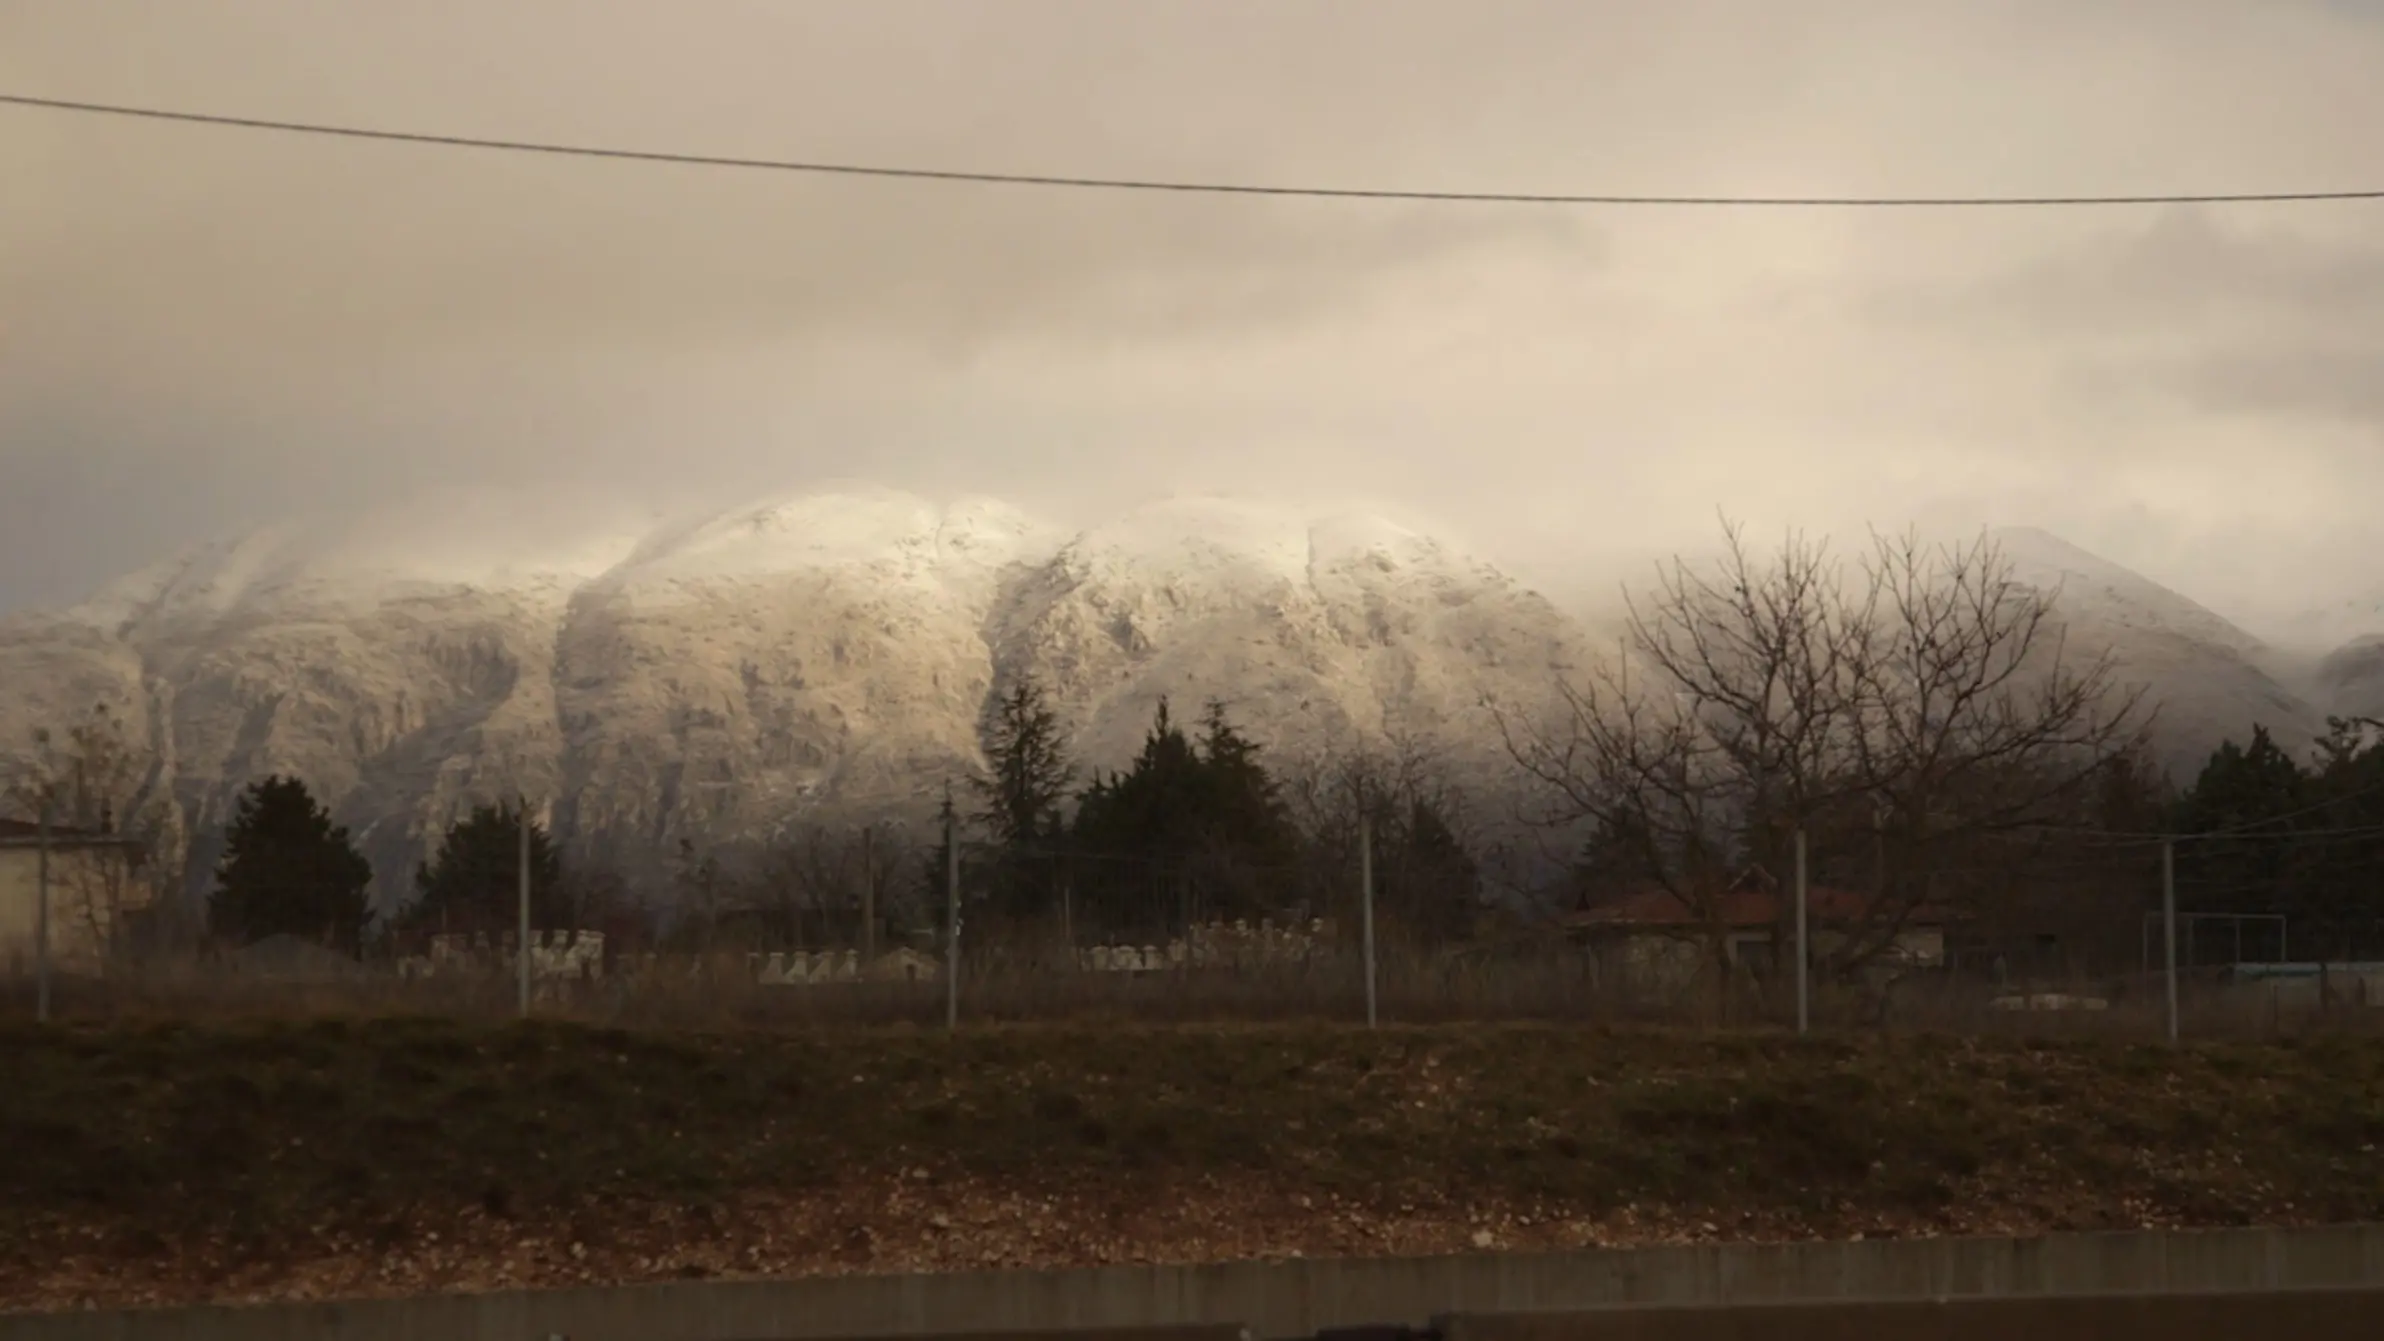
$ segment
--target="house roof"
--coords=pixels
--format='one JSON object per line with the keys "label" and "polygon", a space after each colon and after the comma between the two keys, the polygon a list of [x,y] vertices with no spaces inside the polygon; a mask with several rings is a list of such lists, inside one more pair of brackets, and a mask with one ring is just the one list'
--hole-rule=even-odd
{"label": "house roof", "polygon": [[[1564,920],[1575,929],[1684,928],[1708,925],[1708,919],[1673,890],[1651,885],[1606,903],[1576,911]],[[1771,927],[1793,917],[1793,894],[1760,867],[1752,867],[1742,873],[1717,897],[1713,911],[1722,925],[1731,928]],[[1808,921],[1826,926],[1862,922],[1874,902],[1870,895],[1827,886],[1807,885],[1806,902]],[[1907,914],[1907,923],[1936,924],[1950,919],[1949,909],[1921,907]]]}
{"label": "house roof", "polygon": [[[142,846],[138,840],[121,834],[61,825],[51,825],[48,831],[48,845],[57,850],[108,848],[138,849]],[[0,848],[36,848],[42,843],[42,826],[37,822],[0,817]]]}

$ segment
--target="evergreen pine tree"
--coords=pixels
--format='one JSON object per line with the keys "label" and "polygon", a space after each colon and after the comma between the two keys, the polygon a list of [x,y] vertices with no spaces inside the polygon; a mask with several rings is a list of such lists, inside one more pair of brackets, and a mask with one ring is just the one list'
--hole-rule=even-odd
{"label": "evergreen pine tree", "polygon": [[982,734],[989,775],[972,781],[983,804],[974,817],[996,844],[1015,852],[1047,845],[1062,827],[1061,811],[1072,776],[1057,718],[1039,684],[1028,676],[997,702]]}
{"label": "evergreen pine tree", "polygon": [[[417,867],[417,899],[404,914],[407,924],[417,929],[463,933],[503,933],[517,928],[520,892],[520,845],[524,813],[511,803],[478,806],[450,827],[432,861]],[[531,824],[531,916],[533,930],[573,930],[574,910],[567,907],[559,855],[543,825]]]}
{"label": "evergreen pine tree", "polygon": [[1108,923],[1104,931],[1148,935],[1168,934],[1189,918],[1264,916],[1278,893],[1273,887],[1297,855],[1297,836],[1273,780],[1258,759],[1259,747],[1230,726],[1220,706],[1210,705],[1198,744],[1174,721],[1167,701],[1161,700],[1141,751],[1125,773],[1095,780],[1079,799],[1073,846],[1099,857],[1081,880],[1088,913]]}
{"label": "evergreen pine tree", "polygon": [[357,955],[372,912],[366,892],[373,875],[369,863],[297,778],[274,776],[253,784],[239,796],[216,871],[216,887],[207,901],[210,933],[243,944],[280,934],[295,935]]}
{"label": "evergreen pine tree", "polygon": [[1440,807],[1428,798],[1416,797],[1406,806],[1393,865],[1395,905],[1414,933],[1435,944],[1461,938],[1469,932],[1480,907],[1480,875],[1478,863]]}
{"label": "evergreen pine tree", "polygon": [[1054,850],[1064,831],[1063,807],[1072,774],[1057,719],[1039,684],[1028,676],[998,700],[982,732],[989,772],[971,782],[983,804],[972,818],[994,843],[990,897],[999,913],[1018,920],[1050,915],[1061,875]]}
{"label": "evergreen pine tree", "polygon": [[2291,850],[2290,823],[2282,818],[2305,809],[2308,789],[2301,768],[2271,737],[2265,727],[2255,727],[2248,747],[2229,740],[2215,751],[2190,790],[2180,798],[2173,827],[2183,834],[2229,834],[2190,845],[2198,866],[2215,879],[2223,872],[2226,883],[2272,883],[2283,878]]}

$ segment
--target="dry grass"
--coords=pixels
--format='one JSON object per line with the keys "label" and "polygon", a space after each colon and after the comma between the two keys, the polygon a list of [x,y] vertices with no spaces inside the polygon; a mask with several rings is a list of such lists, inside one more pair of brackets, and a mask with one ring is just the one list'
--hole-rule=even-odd
{"label": "dry grass", "polygon": [[[1134,974],[1057,971],[991,954],[964,962],[958,1006],[963,1023],[1241,1024],[1356,1023],[1366,1017],[1363,973],[1352,959],[1253,969]],[[1625,993],[1595,982],[1577,955],[1489,950],[1458,957],[1386,952],[1377,975],[1378,1017],[1399,1024],[1528,1023],[1739,1030],[1783,1028],[1794,1019],[1793,1001],[1780,992],[1740,991],[1724,1007],[1710,989]],[[407,981],[382,973],[336,983],[274,982],[185,966],[164,966],[99,981],[61,981],[53,994],[53,1013],[60,1019],[98,1021],[366,1018],[394,1014],[499,1023],[516,1015],[517,984],[506,974]],[[698,980],[682,965],[672,971],[540,990],[535,1009],[540,1018],[614,1027],[679,1030],[943,1027],[947,994],[941,982],[873,982],[785,986],[752,983],[739,959]],[[1920,974],[1882,995],[1816,984],[1811,1017],[1822,1030],[2004,1037],[2161,1040],[2167,1029],[2159,978],[2047,986],[2109,997],[2108,1010],[2016,1013],[1992,1008],[1996,988]],[[2253,1040],[2327,1033],[2384,1033],[2384,1007],[2319,1009],[2306,999],[2189,980],[2181,995],[2183,1032],[2191,1038]],[[0,979],[0,1020],[32,1018],[31,984]]]}
{"label": "dry grass", "polygon": [[[1043,1207],[1101,1205],[1113,1236],[1166,1211],[1173,1188],[1261,1188],[1287,1220],[1274,1241],[1305,1244],[1290,1202],[1392,1217],[1435,1208],[1450,1225],[1489,1206],[1525,1223],[1608,1224],[1637,1215],[1810,1234],[1866,1224],[1909,1233],[1987,1223],[2025,1228],[2379,1218],[2384,1206],[2384,1042],[2344,1036],[2170,1049],[2112,1042],[1889,1036],[1792,1037],[1534,1025],[1420,1027],[1060,1025],[695,1033],[399,1017],[0,1027],[0,1299],[40,1297],[68,1240],[100,1279],[132,1282],[187,1261],[270,1263],[284,1274],[335,1257],[561,1225],[597,1243],[624,1224],[735,1217],[761,1200],[859,1224],[922,1182]],[[811,1271],[852,1254],[822,1239],[775,1268]]]}

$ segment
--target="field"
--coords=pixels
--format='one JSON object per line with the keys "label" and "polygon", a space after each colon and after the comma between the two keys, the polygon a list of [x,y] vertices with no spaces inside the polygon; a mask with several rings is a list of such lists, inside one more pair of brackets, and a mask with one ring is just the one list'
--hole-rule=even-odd
{"label": "field", "polygon": [[0,1028],[0,1307],[352,1294],[686,1276],[1525,1247],[1706,1238],[1930,1234],[2183,1224],[2294,1223],[2384,1216],[2384,1041],[2341,1034],[2168,1048],[2120,1041],[1851,1035],[1810,1038],[1579,1026],[1082,1025],[695,1032],[362,1017]]}

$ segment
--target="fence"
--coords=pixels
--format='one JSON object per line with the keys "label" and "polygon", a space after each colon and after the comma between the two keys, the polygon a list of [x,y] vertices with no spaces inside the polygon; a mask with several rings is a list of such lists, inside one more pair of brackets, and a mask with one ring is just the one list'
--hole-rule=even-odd
{"label": "fence", "polygon": [[[1322,928],[1222,929],[1162,945],[1053,947],[1043,941],[974,944],[961,956],[956,998],[963,1024],[1038,1021],[1364,1021],[1369,1003],[1364,955],[1329,924]],[[866,964],[852,948],[772,952],[591,954],[588,939],[558,950],[549,937],[534,956],[533,1011],[552,1018],[656,1027],[942,1025],[949,1000],[943,958],[929,947],[894,946]],[[1742,976],[1648,983],[1599,974],[1583,951],[1544,937],[1432,949],[1391,941],[1376,956],[1373,998],[1381,1021],[1397,1024],[1515,1021],[1768,1030],[1789,1027],[1796,1018],[1792,983]],[[310,958],[293,968],[174,960],[119,966],[103,978],[62,976],[52,984],[53,1011],[60,1019],[395,1013],[501,1018],[518,1010],[514,952],[503,937],[480,949],[378,965]],[[1809,1010],[1815,1028],[2157,1038],[2167,1030],[2166,984],[2160,973],[2002,984],[1980,975],[1930,968],[1868,984],[1814,983]],[[2384,1029],[2384,965],[2211,969],[2180,977],[2177,1020],[2184,1036],[2252,1038],[2330,1030]],[[36,992],[30,977],[0,977],[0,1012],[30,1017]]]}

